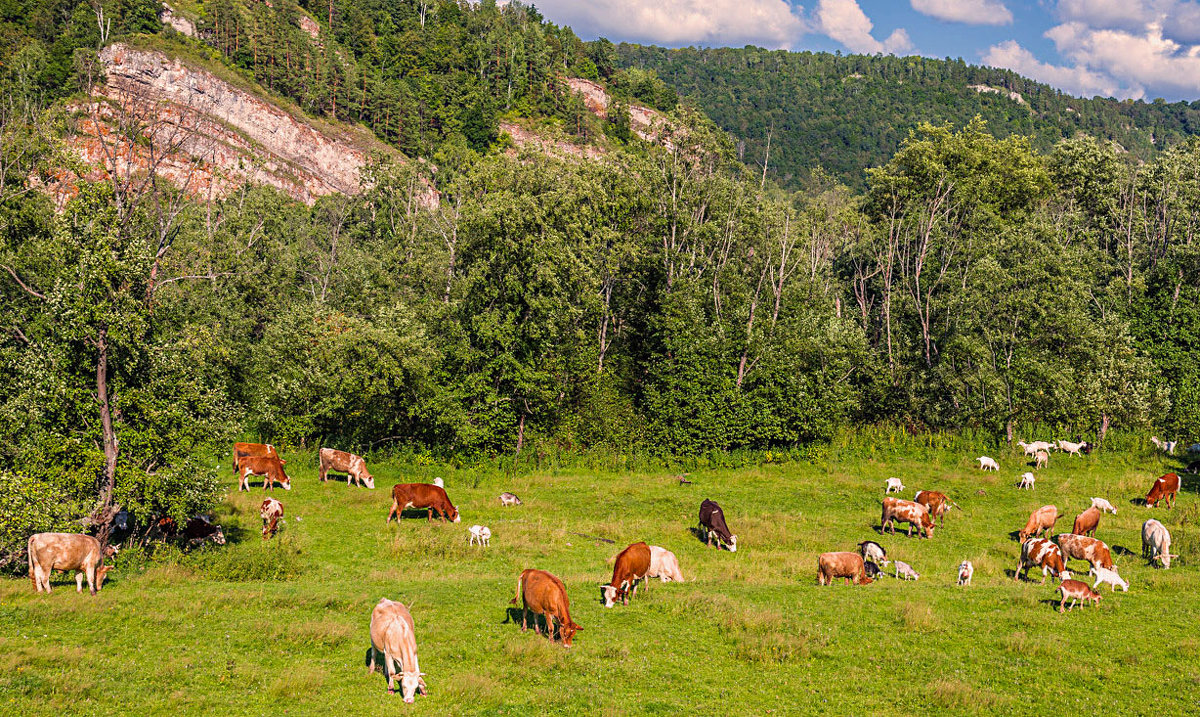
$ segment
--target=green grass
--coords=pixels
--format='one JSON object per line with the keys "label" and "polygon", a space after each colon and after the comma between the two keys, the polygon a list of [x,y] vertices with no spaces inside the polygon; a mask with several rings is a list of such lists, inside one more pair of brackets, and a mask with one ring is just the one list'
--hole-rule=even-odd
{"label": "green grass", "polygon": [[[1152,455],[1054,456],[1032,493],[1014,489],[1020,457],[1003,453],[999,475],[974,471],[970,455],[932,452],[921,458],[856,457],[836,449],[823,463],[692,472],[692,486],[679,486],[669,473],[610,474],[560,471],[508,478],[429,467],[375,466],[376,491],[319,483],[308,458],[291,456],[292,492],[274,492],[285,504],[287,522],[277,540],[265,545],[258,536],[260,491],[230,495],[218,517],[234,540],[224,547],[142,561],[125,555],[98,597],[75,594],[71,576],[57,576],[53,595],[35,595],[28,579],[0,579],[0,710],[5,714],[368,714],[387,710],[415,714],[608,714],[925,713],[930,712],[1183,714],[1200,709],[1200,616],[1196,566],[1200,564],[1200,501],[1190,480],[1174,511],[1131,505],[1168,465]],[[1053,584],[1013,583],[1019,545],[1009,537],[1035,507],[1055,502],[1065,514],[1062,530],[1093,496],[1109,497],[1120,513],[1103,517],[1097,537],[1134,553],[1115,558],[1131,592],[1105,593],[1100,607],[1061,615],[1052,610]],[[411,605],[430,694],[407,707],[364,667],[370,609],[384,595]],[[585,627],[569,652],[505,620],[518,573],[527,566],[548,569],[566,581],[574,620]],[[674,550],[688,582],[652,585],[627,607],[602,608],[598,583],[609,578],[614,552],[639,539]],[[908,498],[918,488],[942,489],[961,505],[931,540],[877,535],[880,499],[887,476],[902,477]],[[871,538],[922,573],[918,583],[885,579],[870,586],[817,586],[816,555]],[[412,518],[384,527],[392,483],[442,476],[463,517],[457,526]],[[718,499],[740,541],[737,554],[708,549],[691,534],[700,500]],[[1151,569],[1140,558],[1140,524],[1151,514],[1169,526],[1182,559],[1169,571]],[[477,522],[493,528],[491,549],[468,548],[467,527]],[[977,566],[973,588],[955,587],[955,567],[966,557]],[[502,510],[495,497],[505,489],[519,494],[525,506]],[[611,537],[615,546],[572,533]]]}

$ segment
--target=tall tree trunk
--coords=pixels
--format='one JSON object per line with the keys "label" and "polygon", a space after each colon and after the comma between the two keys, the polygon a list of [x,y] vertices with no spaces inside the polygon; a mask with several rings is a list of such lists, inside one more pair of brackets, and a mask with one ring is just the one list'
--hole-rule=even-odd
{"label": "tall tree trunk", "polygon": [[526,416],[525,412],[522,412],[520,416],[518,430],[517,443],[515,452],[519,455],[523,447]]}
{"label": "tall tree trunk", "polygon": [[102,551],[107,546],[111,532],[113,513],[112,509],[115,484],[115,475],[119,452],[119,443],[114,428],[108,387],[109,363],[109,348],[106,329],[101,329],[95,343],[98,352],[96,376],[96,396],[99,406],[105,460],[103,473],[100,481],[99,504],[92,516],[95,524],[99,526],[98,538]]}

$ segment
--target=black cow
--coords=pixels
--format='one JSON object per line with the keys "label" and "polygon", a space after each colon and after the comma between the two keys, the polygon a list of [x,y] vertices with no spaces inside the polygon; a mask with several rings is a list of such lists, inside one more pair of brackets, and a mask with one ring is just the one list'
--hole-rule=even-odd
{"label": "black cow", "polygon": [[736,552],[737,546],[737,536],[731,534],[726,524],[721,507],[714,501],[705,498],[700,507],[699,516],[700,530],[705,534],[707,544],[712,545],[712,537],[716,535],[718,550],[721,545],[726,545],[730,552]]}

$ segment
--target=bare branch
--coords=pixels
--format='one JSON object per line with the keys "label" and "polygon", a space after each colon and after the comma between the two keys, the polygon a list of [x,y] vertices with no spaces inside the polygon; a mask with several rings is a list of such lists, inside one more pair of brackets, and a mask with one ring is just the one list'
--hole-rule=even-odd
{"label": "bare branch", "polygon": [[44,301],[48,298],[44,294],[32,288],[23,282],[16,272],[12,268],[7,265],[0,264],[0,267],[4,268],[12,277],[21,288],[30,295]]}

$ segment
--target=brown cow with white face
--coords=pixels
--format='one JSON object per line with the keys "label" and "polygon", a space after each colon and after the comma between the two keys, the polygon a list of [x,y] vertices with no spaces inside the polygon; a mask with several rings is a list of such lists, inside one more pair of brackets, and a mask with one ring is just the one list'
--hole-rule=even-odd
{"label": "brown cow with white face", "polygon": [[269,457],[280,458],[281,462],[286,463],[279,455],[272,444],[266,444],[242,442],[234,443],[233,456],[233,471],[236,475],[240,472],[242,459],[249,457]]}
{"label": "brown cow with white face", "polygon": [[631,595],[635,593],[638,581],[645,579],[651,568],[651,552],[649,546],[642,541],[630,545],[616,557],[612,579],[609,584],[601,584],[605,607],[612,608],[618,599],[626,606]]}
{"label": "brown cow with white face", "polygon": [[445,490],[435,485],[420,483],[411,484],[398,484],[393,487],[393,503],[386,522],[390,523],[393,517],[399,521],[403,510],[410,507],[418,509],[428,509],[427,522],[431,520],[435,510],[443,522],[448,518],[457,524],[460,520],[459,512],[450,501]]}
{"label": "brown cow with white face", "polygon": [[914,526],[923,532],[923,537],[928,538],[933,534],[934,524],[927,507],[919,503],[889,497],[885,497],[882,502],[881,526],[880,530],[881,534],[890,527],[891,535],[895,533],[894,522],[909,523],[908,536],[911,537]]}
{"label": "brown cow with white face", "polygon": [[413,704],[417,691],[426,695],[426,685],[418,663],[414,621],[410,612],[402,603],[382,598],[372,611],[370,626],[371,647],[368,674],[374,673],[377,653],[383,653],[383,670],[387,680],[388,694],[395,694],[394,677],[398,672],[401,676],[401,689],[404,702]]}
{"label": "brown cow with white face", "polygon": [[944,493],[933,491],[928,491],[922,490],[917,492],[914,498],[914,502],[924,505],[929,511],[932,517],[936,520],[939,527],[944,525],[944,515],[949,512],[950,508],[954,505]]}
{"label": "brown cow with white face", "polygon": [[371,489],[375,487],[373,477],[367,469],[365,459],[358,455],[329,448],[322,448],[319,453],[319,477],[322,482],[326,482],[328,472],[332,471],[347,474],[347,486],[358,484]]}
{"label": "brown cow with white face", "polygon": [[1049,540],[1044,538],[1032,538],[1022,543],[1019,561],[1013,580],[1017,581],[1021,577],[1027,578],[1029,567],[1041,567],[1043,576],[1041,583],[1045,583],[1047,573],[1060,580],[1072,578],[1070,574],[1066,569],[1064,559],[1059,547]]}
{"label": "brown cow with white face", "polygon": [[862,556],[853,552],[828,552],[820,555],[818,561],[818,580],[820,585],[832,585],[835,578],[843,578],[846,584],[856,584],[865,585],[873,582],[871,578],[867,576],[864,562]]}
{"label": "brown cow with white face", "polygon": [[245,457],[241,459],[239,491],[244,490],[249,491],[249,476],[264,476],[263,485],[264,490],[272,490],[276,481],[286,490],[291,491],[290,478],[286,473],[283,467],[285,461],[277,457]]}
{"label": "brown cow with white face", "polygon": [[1023,543],[1029,538],[1047,532],[1052,529],[1057,520],[1062,517],[1055,505],[1046,505],[1034,511],[1030,516],[1025,526],[1019,533],[1019,541]]}
{"label": "brown cow with white face", "polygon": [[1168,509],[1173,508],[1176,496],[1180,488],[1180,477],[1175,473],[1171,472],[1157,479],[1144,500],[1147,507],[1156,507],[1165,499]]}
{"label": "brown cow with white face", "polygon": [[534,569],[525,569],[519,577],[516,590],[516,595],[509,603],[515,605],[520,599],[523,607],[522,631],[526,630],[528,614],[531,610],[535,614],[534,621],[535,632],[540,632],[537,623],[536,615],[543,615],[546,625],[546,635],[553,642],[555,638],[555,622],[559,637],[564,647],[571,648],[574,633],[583,628],[572,621],[569,612],[569,602],[564,584],[560,579],[548,572]]}
{"label": "brown cow with white face", "polygon": [[1094,538],[1073,534],[1060,534],[1054,538],[1061,550],[1065,561],[1072,559],[1084,560],[1094,567],[1098,566],[1111,570],[1114,566],[1109,547],[1102,541]]}
{"label": "brown cow with white face", "polygon": [[108,570],[103,565],[104,558],[115,556],[118,552],[118,547],[110,545],[102,553],[99,541],[91,536],[80,534],[54,533],[39,533],[30,537],[27,543],[29,576],[38,592],[51,592],[50,577],[54,570],[82,572],[76,578],[78,592],[82,592],[83,576],[87,579],[90,593],[95,596],[101,588]]}
{"label": "brown cow with white face", "polygon": [[284,510],[282,504],[276,498],[269,497],[263,501],[260,507],[260,516],[263,522],[262,537],[265,541],[276,534],[279,519],[284,515]]}

